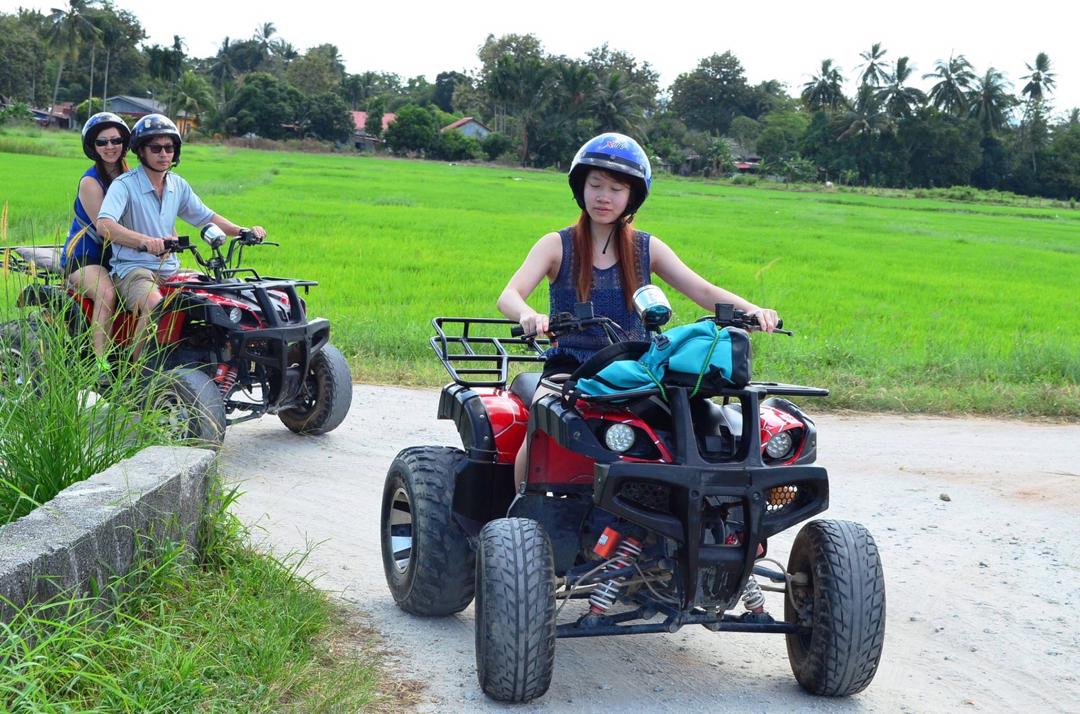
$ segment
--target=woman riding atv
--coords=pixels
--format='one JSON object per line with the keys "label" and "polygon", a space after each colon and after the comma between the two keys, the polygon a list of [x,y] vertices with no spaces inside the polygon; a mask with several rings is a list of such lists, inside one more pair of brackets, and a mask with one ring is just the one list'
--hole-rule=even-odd
{"label": "woman riding atv", "polygon": [[[581,212],[576,225],[540,237],[500,295],[496,306],[507,318],[519,322],[527,336],[545,333],[552,317],[561,312],[572,312],[576,302],[591,302],[596,315],[612,319],[632,339],[645,340],[645,329],[633,306],[632,297],[636,289],[650,282],[653,273],[704,309],[712,311],[717,303],[727,303],[756,317],[761,330],[772,332],[779,318],[774,310],[762,308],[708,281],[686,266],[669,246],[655,236],[632,228],[633,217],[647,197],[651,187],[651,165],[643,149],[630,137],[616,133],[604,133],[586,142],[575,155],[567,178]],[[555,381],[563,380],[597,351],[608,344],[599,328],[563,337],[547,352],[543,378]],[[550,288],[550,314],[537,313],[525,301],[546,275]],[[526,447],[521,447],[515,462],[515,483],[519,489],[524,478]],[[533,401],[550,391],[539,387]]]}

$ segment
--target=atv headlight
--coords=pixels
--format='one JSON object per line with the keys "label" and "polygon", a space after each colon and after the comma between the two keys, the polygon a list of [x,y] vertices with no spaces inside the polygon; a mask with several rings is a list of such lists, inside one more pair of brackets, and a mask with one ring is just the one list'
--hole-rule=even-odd
{"label": "atv headlight", "polygon": [[793,443],[790,431],[783,431],[772,437],[767,443],[765,449],[768,456],[774,459],[779,460],[789,456]]}
{"label": "atv headlight", "polygon": [[625,424],[618,423],[610,426],[606,431],[604,437],[605,443],[610,450],[621,453],[630,449],[633,445],[635,440],[635,436],[633,428]]}
{"label": "atv headlight", "polygon": [[231,322],[235,323],[239,323],[242,318],[242,310],[237,307],[232,307],[228,312],[228,317]]}

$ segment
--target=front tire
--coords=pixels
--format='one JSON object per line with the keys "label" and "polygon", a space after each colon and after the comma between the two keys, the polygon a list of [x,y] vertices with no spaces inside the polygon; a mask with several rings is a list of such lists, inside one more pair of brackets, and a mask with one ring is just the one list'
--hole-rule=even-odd
{"label": "front tire", "polygon": [[555,576],[552,546],[541,526],[535,521],[523,518],[502,518],[490,522],[481,530],[478,551],[475,618],[477,672],[480,685],[486,694],[496,700],[516,703],[529,701],[545,694],[550,685],[553,670],[556,634],[555,607]]}
{"label": "front tire", "polygon": [[306,435],[324,434],[338,427],[347,415],[351,405],[352,391],[351,373],[346,359],[338,349],[327,343],[312,359],[300,395],[301,405],[280,411],[278,415],[283,424],[294,432]]}
{"label": "front tire", "polygon": [[823,696],[849,696],[865,689],[874,677],[882,652],[885,629],[885,591],[882,567],[875,542],[867,529],[860,524],[846,521],[820,520],[806,524],[796,536],[789,559],[788,572],[797,577],[805,576],[806,581],[790,585],[793,597],[785,599],[785,620],[807,627],[802,632],[786,634],[790,666],[798,682],[811,693]]}
{"label": "front tire", "polygon": [[399,453],[388,471],[382,500],[381,543],[385,575],[390,590],[397,604],[409,613],[422,616],[446,616],[464,610],[473,599],[475,558],[465,533],[453,518],[452,507],[456,474],[466,457],[462,450],[445,447],[427,446],[406,449]]}
{"label": "front tire", "polygon": [[223,443],[226,424],[225,408],[217,384],[200,370],[188,367],[170,369],[159,373],[152,378],[150,388],[152,408],[162,413],[164,427],[181,440],[212,447],[218,447]]}

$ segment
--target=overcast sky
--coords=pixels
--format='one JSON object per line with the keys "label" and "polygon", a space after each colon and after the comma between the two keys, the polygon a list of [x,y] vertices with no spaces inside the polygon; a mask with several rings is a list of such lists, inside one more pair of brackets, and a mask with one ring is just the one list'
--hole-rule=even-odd
{"label": "overcast sky", "polygon": [[[577,58],[605,42],[651,64],[660,74],[661,88],[666,88],[680,73],[692,70],[701,58],[730,49],[740,59],[751,83],[778,78],[795,94],[825,58],[832,58],[853,85],[860,52],[881,41],[890,61],[907,54],[915,66],[916,86],[929,86],[920,77],[952,52],[966,55],[980,75],[991,65],[1003,72],[1019,92],[1029,64],[1041,50],[1049,55],[1058,82],[1051,100],[1058,113],[1080,105],[1080,13],[1075,2],[1006,3],[954,3],[917,0],[901,3],[839,1],[744,3],[674,0],[604,4],[562,0],[458,3],[418,0],[335,3],[312,0],[264,0],[254,3],[219,0],[114,0],[115,5],[138,15],[152,43],[171,44],[174,33],[182,37],[191,56],[212,56],[224,37],[247,39],[262,22],[273,22],[280,36],[300,50],[325,42],[337,45],[349,72],[388,71],[407,77],[423,74],[433,81],[439,71],[476,69],[476,51],[488,34],[532,33],[540,38],[547,52]],[[21,5],[46,11],[67,1],[0,0],[0,8],[9,13]]]}

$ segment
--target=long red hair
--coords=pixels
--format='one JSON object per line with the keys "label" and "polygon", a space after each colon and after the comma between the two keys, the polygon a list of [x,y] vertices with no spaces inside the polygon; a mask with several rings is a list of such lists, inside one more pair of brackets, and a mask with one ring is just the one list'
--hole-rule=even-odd
{"label": "long red hair", "polygon": [[[611,239],[612,246],[617,250],[620,277],[627,308],[633,311],[633,293],[645,282],[646,276],[641,275],[639,250],[634,240],[634,230],[628,217],[623,217],[617,221],[614,234]],[[582,210],[578,222],[572,229],[572,240],[574,255],[575,286],[579,302],[590,301],[593,276],[593,246],[591,232],[591,221],[587,210]]]}

